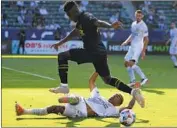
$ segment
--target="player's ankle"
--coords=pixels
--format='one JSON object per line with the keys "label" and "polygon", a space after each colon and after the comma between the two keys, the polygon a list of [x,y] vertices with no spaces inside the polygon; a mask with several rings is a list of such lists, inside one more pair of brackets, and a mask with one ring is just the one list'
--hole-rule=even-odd
{"label": "player's ankle", "polygon": [[68,87],[68,84],[66,83],[62,83],[59,85],[66,87]]}

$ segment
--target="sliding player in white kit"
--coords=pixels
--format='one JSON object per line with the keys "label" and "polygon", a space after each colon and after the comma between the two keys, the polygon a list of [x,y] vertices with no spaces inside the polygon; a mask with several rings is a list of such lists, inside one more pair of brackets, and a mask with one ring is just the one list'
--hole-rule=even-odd
{"label": "sliding player in white kit", "polygon": [[173,23],[172,21],[171,25],[170,34],[170,38],[166,43],[166,45],[168,45],[170,41],[171,43],[169,52],[171,56],[171,58],[174,64],[174,67],[177,68],[177,58],[176,60],[177,52],[177,29],[174,21]]}
{"label": "sliding player in white kit", "polygon": [[60,114],[64,116],[75,118],[76,117],[92,117],[96,116],[103,117],[119,117],[119,114],[122,110],[127,109],[132,109],[135,103],[135,99],[133,97],[132,99],[127,107],[116,108],[115,106],[120,106],[123,102],[123,96],[120,94],[116,94],[109,98],[109,100],[107,100],[99,94],[98,88],[96,87],[95,82],[98,75],[99,74],[95,72],[91,77],[89,81],[89,86],[91,94],[91,97],[87,99],[79,96],[67,96],[59,98],[59,103],[66,103],[66,105],[65,106],[57,105],[53,105],[49,107],[34,109],[26,109],[22,107],[18,104],[16,102],[15,108],[17,116],[26,115],[42,115],[40,116],[51,114]]}
{"label": "sliding player in white kit", "polygon": [[148,42],[149,42],[148,35],[148,29],[145,23],[142,19],[143,19],[143,15],[141,10],[137,10],[135,13],[136,21],[133,22],[131,26],[131,34],[127,39],[127,40],[122,43],[122,46],[126,45],[130,43],[131,43],[128,51],[124,59],[125,59],[125,63],[124,64],[127,69],[130,79],[130,86],[133,86],[136,81],[136,80],[135,76],[134,71],[141,77],[141,85],[142,85],[146,84],[148,80],[144,73],[142,72],[141,68],[137,65],[140,55],[142,55],[142,59],[144,59],[147,46]]}

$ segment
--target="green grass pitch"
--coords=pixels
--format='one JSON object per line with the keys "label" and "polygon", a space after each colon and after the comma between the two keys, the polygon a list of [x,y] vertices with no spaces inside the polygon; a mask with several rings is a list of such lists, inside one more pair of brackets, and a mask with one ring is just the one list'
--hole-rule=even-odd
{"label": "green grass pitch", "polygon": [[[14,109],[14,104],[16,100],[23,106],[27,108],[38,108],[45,107],[51,105],[55,105],[59,104],[57,101],[58,97],[64,95],[58,94],[53,94],[48,91],[49,88],[57,86],[59,82],[57,70],[57,61],[56,57],[49,58],[42,57],[44,58],[25,58],[27,57],[19,58],[7,58],[2,57],[2,127],[14,126],[19,127],[25,126],[60,127],[94,127],[92,126],[101,127],[119,127],[120,125],[118,119],[114,118],[99,118],[77,119],[69,119],[59,115],[35,116],[24,116],[16,117]],[[174,69],[171,61],[169,56],[152,56],[148,55],[144,61],[140,60],[139,64],[149,79],[149,84],[142,88],[143,93],[146,99],[146,106],[143,110],[137,103],[134,108],[134,112],[136,113],[137,119],[133,126],[135,127],[144,126],[148,127],[165,126],[177,126],[177,69]],[[71,89],[71,93],[78,94],[85,97],[89,97],[88,81],[89,77],[94,70],[93,66],[90,64],[77,65],[76,63],[70,61],[69,66],[69,85]],[[108,57],[108,61],[111,72],[113,76],[117,77],[127,83],[129,82],[128,75],[126,70],[123,65],[123,56],[119,55],[113,55]],[[100,91],[101,95],[107,98],[118,91],[116,89],[104,84],[100,77],[97,81],[97,85]],[[5,68],[9,68],[22,71],[49,77],[56,80],[50,80],[31,75],[18,72],[11,70],[3,69]],[[131,98],[128,94],[123,93],[125,102],[123,104],[125,107]],[[137,81],[139,78],[137,75]]]}

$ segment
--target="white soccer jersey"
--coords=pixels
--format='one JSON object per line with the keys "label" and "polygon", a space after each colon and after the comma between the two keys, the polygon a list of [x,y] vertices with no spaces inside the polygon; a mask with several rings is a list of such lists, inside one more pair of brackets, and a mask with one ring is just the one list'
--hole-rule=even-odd
{"label": "white soccer jersey", "polygon": [[171,45],[173,48],[176,44],[177,46],[177,28],[173,28],[175,29],[171,29],[170,32]]}
{"label": "white soccer jersey", "polygon": [[91,95],[91,97],[85,100],[86,102],[95,113],[99,115],[97,116],[104,117],[115,117],[119,116],[119,110],[109,102],[104,97],[100,96],[98,89],[96,87],[92,90]]}
{"label": "white soccer jersey", "polygon": [[131,26],[131,32],[132,38],[131,45],[132,49],[134,47],[138,47],[136,46],[143,48],[144,44],[144,37],[148,36],[148,30],[147,26],[143,20],[141,20],[138,24],[137,21],[134,21]]}
{"label": "white soccer jersey", "polygon": [[80,117],[86,117],[88,116],[86,104],[87,103],[90,107],[98,116],[103,117],[118,117],[119,115],[119,110],[110,103],[105,98],[101,97],[97,88],[96,87],[92,90],[91,95],[91,97],[87,99],[86,99],[82,97],[80,97],[80,100],[78,104],[76,105],[72,105],[68,103],[65,106],[65,110],[63,114],[64,115],[68,117],[73,117],[71,118]]}
{"label": "white soccer jersey", "polygon": [[86,100],[82,97],[80,97],[80,100],[78,104],[76,105],[72,105],[68,103],[65,105],[65,109],[63,113],[63,115],[67,116],[68,117],[74,118],[79,117],[87,117],[87,109],[85,101]]}

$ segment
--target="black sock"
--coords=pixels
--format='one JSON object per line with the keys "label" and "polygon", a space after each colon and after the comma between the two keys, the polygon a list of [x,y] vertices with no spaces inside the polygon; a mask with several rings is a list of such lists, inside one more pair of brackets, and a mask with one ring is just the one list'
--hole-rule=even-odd
{"label": "black sock", "polygon": [[62,83],[67,84],[68,82],[67,78],[68,72],[68,61],[66,60],[58,60],[58,71],[61,82]]}
{"label": "black sock", "polygon": [[124,92],[131,94],[132,88],[131,88],[127,85],[125,84],[121,81],[116,78],[113,78],[113,77],[109,80],[109,84]]}

